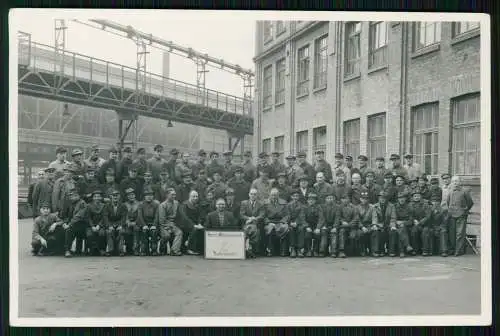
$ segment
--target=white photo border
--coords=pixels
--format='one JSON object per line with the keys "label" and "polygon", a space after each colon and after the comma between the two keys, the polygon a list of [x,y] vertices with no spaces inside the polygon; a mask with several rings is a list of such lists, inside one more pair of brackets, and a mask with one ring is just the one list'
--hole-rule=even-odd
{"label": "white photo border", "polygon": [[[18,108],[17,71],[18,54],[17,37],[21,16],[25,12],[52,18],[85,19],[110,16],[114,19],[118,16],[146,12],[152,10],[94,9],[12,9],[9,14],[9,64],[10,68],[9,89],[9,167],[11,174],[9,183],[10,193],[9,201],[10,217],[9,223],[10,255],[10,322],[12,326],[35,327],[66,327],[87,326],[92,327],[129,326],[280,326],[444,326],[491,325],[492,318],[491,225],[481,225],[481,315],[383,316],[342,316],[232,317],[185,317],[139,318],[129,317],[113,318],[23,318],[19,316],[19,266],[17,213],[18,188],[17,183],[18,153],[18,121],[16,112]],[[491,55],[490,18],[488,14],[472,13],[456,13],[354,12],[241,11],[198,11],[165,10],[166,15],[187,20],[197,19],[238,21],[243,20],[291,20],[360,21],[480,21],[481,115],[481,218],[483,223],[491,223],[491,68],[490,59]]]}

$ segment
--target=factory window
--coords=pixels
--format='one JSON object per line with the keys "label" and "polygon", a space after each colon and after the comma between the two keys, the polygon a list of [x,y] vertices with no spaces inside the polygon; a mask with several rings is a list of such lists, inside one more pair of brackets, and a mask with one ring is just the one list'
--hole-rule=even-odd
{"label": "factory window", "polygon": [[322,88],[326,87],[327,83],[327,70],[328,66],[327,49],[328,45],[327,43],[328,35],[326,35],[321,37],[315,41],[315,61],[314,84],[314,88]]}
{"label": "factory window", "polygon": [[357,75],[360,71],[360,45],[361,23],[359,22],[349,22],[345,24],[346,36],[345,69],[345,76]]}
{"label": "factory window", "polygon": [[266,153],[270,153],[271,151],[271,140],[269,137],[268,139],[264,139],[262,142],[262,151]]}
{"label": "factory window", "polygon": [[286,70],[285,62],[285,58],[283,58],[276,63],[276,83],[275,100],[275,104],[280,104],[284,103],[285,99],[285,68]]}
{"label": "factory window", "polygon": [[413,108],[412,117],[412,127],[413,131],[412,142],[413,153],[415,157],[415,162],[419,163],[422,167],[423,172],[427,174],[438,174],[438,136],[439,114],[439,107],[438,103],[429,103]]}
{"label": "factory window", "polygon": [[309,93],[309,70],[310,64],[309,45],[303,47],[298,50],[298,73],[297,80],[298,78],[297,89],[297,96],[301,96],[305,95]]}
{"label": "factory window", "polygon": [[282,34],[286,31],[285,21],[276,21],[276,36],[278,36]]}
{"label": "factory window", "polygon": [[369,160],[369,164],[371,167],[375,167],[375,162],[377,157],[386,157],[386,113],[381,113],[376,115],[370,116],[368,118],[368,144],[367,153]]}
{"label": "factory window", "polygon": [[279,136],[274,138],[274,151],[280,153],[280,162],[283,162],[284,156],[284,136]]}
{"label": "factory window", "polygon": [[266,109],[272,106],[272,65],[269,65],[264,68],[263,75],[263,108]]}
{"label": "factory window", "polygon": [[297,146],[296,144],[297,153],[301,152],[302,151],[306,153],[306,157],[308,153],[308,131],[300,131],[302,132],[297,132]]}
{"label": "factory window", "polygon": [[323,127],[318,127],[314,129],[313,130],[313,152],[317,151],[318,150],[322,150],[326,152],[326,148],[327,138],[326,140],[327,134],[327,130],[326,126],[321,126]]}
{"label": "factory window", "polygon": [[383,22],[371,22],[369,30],[369,68],[381,66],[387,64],[387,22]]}
{"label": "factory window", "polygon": [[453,37],[455,37],[459,35],[479,28],[480,27],[479,22],[473,22],[468,21],[464,22],[457,22],[453,23]]}
{"label": "factory window", "polygon": [[358,157],[360,153],[360,118],[352,120],[346,121],[344,123],[344,155],[350,155],[354,158]]}
{"label": "factory window", "polygon": [[263,26],[264,43],[266,43],[272,40],[273,38],[273,22],[271,21],[264,21]]}
{"label": "factory window", "polygon": [[415,27],[414,40],[414,50],[422,49],[423,48],[440,42],[441,38],[441,22],[416,22],[414,26]]}
{"label": "factory window", "polygon": [[452,101],[453,116],[452,123],[452,170],[453,174],[464,175],[480,175],[480,153],[481,149],[480,144],[480,98],[479,93],[458,98]]}

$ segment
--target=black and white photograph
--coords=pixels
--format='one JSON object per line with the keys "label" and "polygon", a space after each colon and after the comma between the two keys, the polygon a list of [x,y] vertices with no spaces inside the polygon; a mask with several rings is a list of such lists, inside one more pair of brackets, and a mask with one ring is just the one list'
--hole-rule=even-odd
{"label": "black and white photograph", "polygon": [[10,59],[9,159],[10,163],[10,323],[17,326],[95,326],[418,325],[487,325],[491,323],[491,242],[490,19],[485,14],[441,13],[131,10],[65,10],[15,9],[9,15]]}

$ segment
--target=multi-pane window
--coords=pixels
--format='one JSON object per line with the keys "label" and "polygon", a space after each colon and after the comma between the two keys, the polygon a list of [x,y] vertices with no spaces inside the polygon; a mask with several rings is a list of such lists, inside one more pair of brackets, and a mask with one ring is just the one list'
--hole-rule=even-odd
{"label": "multi-pane window", "polygon": [[298,72],[297,81],[298,79],[297,86],[297,96],[301,96],[309,93],[309,70],[310,64],[309,45],[303,47],[298,50]]}
{"label": "multi-pane window", "polygon": [[264,139],[262,142],[262,151],[266,153],[270,153],[271,151],[271,140],[269,137],[268,139]]}
{"label": "multi-pane window", "polygon": [[438,103],[429,103],[413,108],[412,117],[412,127],[413,131],[412,144],[413,152],[416,162],[420,164],[424,173],[429,174],[438,174],[438,136],[439,114],[439,107]]}
{"label": "multi-pane window", "polygon": [[275,99],[275,103],[278,104],[284,103],[285,99],[285,71],[286,69],[285,58],[283,58],[276,63],[276,84]]}
{"label": "multi-pane window", "polygon": [[328,64],[327,51],[328,43],[327,45],[328,35],[326,35],[321,37],[315,41],[315,61],[314,84],[314,88],[319,88],[326,87],[327,83],[327,70]]}
{"label": "multi-pane window", "polygon": [[369,67],[375,67],[387,64],[387,22],[380,21],[378,22],[371,22],[369,32]]}
{"label": "multi-pane window", "polygon": [[453,23],[453,37],[479,28],[480,27],[479,22],[470,21],[467,21],[463,22],[457,22]]}
{"label": "multi-pane window", "polygon": [[272,65],[269,65],[264,68],[263,75],[263,108],[265,109],[271,107],[272,103]]}
{"label": "multi-pane window", "polygon": [[345,76],[348,76],[359,73],[360,69],[360,45],[361,23],[359,22],[348,22],[345,26],[346,34],[345,51]]}
{"label": "multi-pane window", "polygon": [[440,42],[441,38],[441,22],[423,22],[416,22],[414,28],[415,26],[414,43],[414,51],[434,44]]}
{"label": "multi-pane window", "polygon": [[327,134],[327,130],[326,126],[321,126],[323,127],[318,127],[314,129],[313,130],[313,152],[317,151],[318,150],[322,150],[326,152]]}
{"label": "multi-pane window", "polygon": [[452,129],[452,170],[453,174],[464,175],[472,175],[479,176],[481,171],[480,160],[480,98],[479,94],[475,94],[455,99],[452,103],[453,110]]}
{"label": "multi-pane window", "polygon": [[386,157],[386,114],[384,113],[374,115],[368,117],[368,144],[367,153],[369,160],[370,166],[375,167],[375,162],[377,157]]}
{"label": "multi-pane window", "polygon": [[285,32],[286,31],[285,22],[286,21],[276,21],[276,35],[278,36]]}
{"label": "multi-pane window", "polygon": [[264,42],[267,42],[272,40],[273,38],[273,22],[271,21],[264,21],[263,26],[263,32]]}
{"label": "multi-pane window", "polygon": [[358,157],[360,153],[360,119],[353,119],[355,120],[345,121],[344,124],[344,155],[350,155],[354,158]]}
{"label": "multi-pane window", "polygon": [[300,131],[302,132],[297,132],[297,153],[301,152],[302,151],[306,153],[307,156],[308,152],[308,131]]}
{"label": "multi-pane window", "polygon": [[279,136],[274,138],[274,151],[280,153],[280,161],[283,162],[284,156],[284,136]]}

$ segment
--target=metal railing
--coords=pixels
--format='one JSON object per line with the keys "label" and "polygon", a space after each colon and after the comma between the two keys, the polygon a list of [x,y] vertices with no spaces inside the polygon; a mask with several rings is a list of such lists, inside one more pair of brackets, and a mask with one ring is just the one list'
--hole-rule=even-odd
{"label": "metal railing", "polygon": [[[34,71],[40,71],[57,74],[61,73],[73,80],[77,80],[134,91],[137,89],[136,84],[138,76],[142,75],[134,68],[69,51],[57,53],[55,47],[31,41],[27,43],[19,43],[18,52],[18,64]],[[251,103],[242,98],[209,89],[200,89],[195,85],[162,76],[154,73],[146,72],[146,88],[142,95],[162,97],[199,105],[201,100],[204,106],[226,112],[244,115],[251,115]]]}

